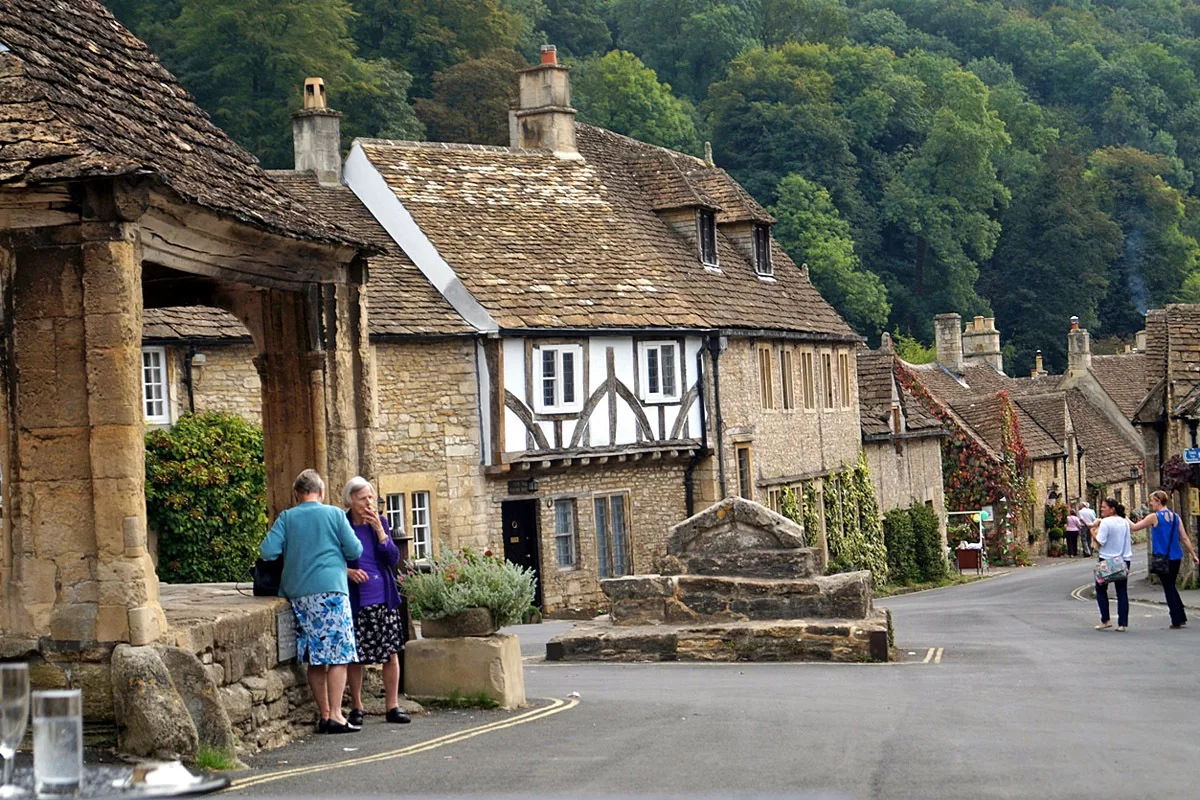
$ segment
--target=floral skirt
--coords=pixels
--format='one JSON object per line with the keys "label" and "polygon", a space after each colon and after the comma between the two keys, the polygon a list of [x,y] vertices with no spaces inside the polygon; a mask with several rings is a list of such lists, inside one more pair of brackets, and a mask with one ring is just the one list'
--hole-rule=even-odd
{"label": "floral skirt", "polygon": [[291,599],[291,603],[297,622],[297,657],[300,662],[311,665],[336,665],[354,663],[358,658],[353,620],[349,598],[345,593],[323,592]]}
{"label": "floral skirt", "polygon": [[355,618],[355,632],[359,657],[357,662],[365,664],[381,664],[390,661],[392,655],[400,652],[405,640],[405,634],[402,614],[400,608],[391,609],[384,603],[361,607]]}

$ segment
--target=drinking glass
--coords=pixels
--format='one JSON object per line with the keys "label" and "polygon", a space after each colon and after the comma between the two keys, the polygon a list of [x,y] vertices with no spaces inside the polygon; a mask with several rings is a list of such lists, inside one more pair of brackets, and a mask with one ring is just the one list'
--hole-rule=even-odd
{"label": "drinking glass", "polygon": [[24,663],[0,663],[0,757],[4,760],[3,783],[0,787],[0,798],[15,798],[29,794],[24,790],[12,785],[13,760],[17,749],[25,734],[29,713],[29,687],[28,666]]}
{"label": "drinking glass", "polygon": [[35,791],[39,797],[59,798],[72,797],[78,794],[82,779],[82,753],[83,749],[81,692],[77,690],[34,691],[32,698]]}

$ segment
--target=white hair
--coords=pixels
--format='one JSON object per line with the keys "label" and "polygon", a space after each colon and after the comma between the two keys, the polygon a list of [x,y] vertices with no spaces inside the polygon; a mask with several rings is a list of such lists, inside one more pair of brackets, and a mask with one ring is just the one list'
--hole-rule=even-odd
{"label": "white hair", "polygon": [[345,487],[343,494],[344,504],[349,508],[353,495],[365,488],[370,488],[374,491],[372,484],[364,478],[360,476],[355,476],[348,481]]}

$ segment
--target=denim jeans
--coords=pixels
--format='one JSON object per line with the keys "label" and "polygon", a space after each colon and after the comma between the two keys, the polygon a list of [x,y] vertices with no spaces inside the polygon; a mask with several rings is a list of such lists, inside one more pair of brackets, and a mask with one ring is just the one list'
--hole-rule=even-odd
{"label": "denim jeans", "polygon": [[[1120,627],[1127,627],[1129,612],[1128,585],[1127,579],[1112,582],[1116,590],[1118,619],[1116,624]],[[1096,583],[1096,598],[1100,613],[1101,622],[1110,622],[1110,611],[1108,589],[1108,584]],[[1126,566],[1130,567],[1130,562],[1126,560]]]}
{"label": "denim jeans", "polygon": [[1176,586],[1177,579],[1181,565],[1181,559],[1169,560],[1169,577],[1158,576],[1162,584],[1167,605],[1169,609],[1171,624],[1175,626],[1186,624],[1187,616],[1181,599]]}

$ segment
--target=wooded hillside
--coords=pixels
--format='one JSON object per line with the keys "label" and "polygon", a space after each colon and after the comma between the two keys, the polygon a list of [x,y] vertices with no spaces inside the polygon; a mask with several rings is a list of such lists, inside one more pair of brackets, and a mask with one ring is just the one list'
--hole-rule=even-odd
{"label": "wooded hillside", "polygon": [[291,166],[289,113],[299,105],[303,77],[321,75],[344,118],[344,134],[507,144],[506,108],[515,91],[514,66],[534,60],[539,44],[552,42],[575,69],[572,89],[581,120],[694,154],[711,140],[716,158],[780,219],[776,234],[797,262],[807,262],[820,289],[863,334],[874,340],[885,328],[929,341],[936,312],[993,313],[1004,335],[1008,367],[1025,374],[1038,347],[1054,370],[1065,367],[1066,319],[1074,313],[1098,336],[1128,337],[1140,327],[1144,309],[1174,301],[1200,302],[1200,4],[1176,0],[447,0],[108,0],[116,15],[147,41],[219,124],[270,167]]}

